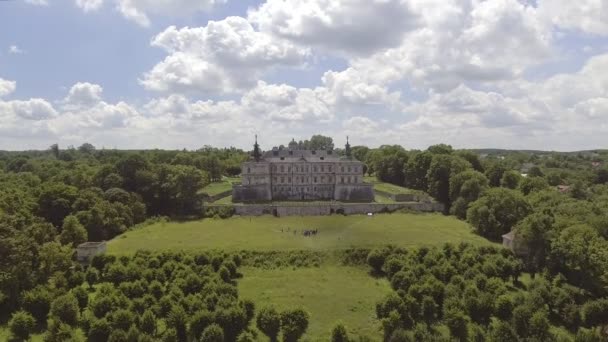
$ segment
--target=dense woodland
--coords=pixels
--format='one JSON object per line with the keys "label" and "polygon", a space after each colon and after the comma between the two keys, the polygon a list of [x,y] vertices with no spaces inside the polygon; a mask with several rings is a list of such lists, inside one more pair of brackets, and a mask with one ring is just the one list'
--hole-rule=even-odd
{"label": "dense woodland", "polygon": [[[99,150],[87,143],[77,148],[60,149],[56,144],[46,151],[0,152],[0,322],[9,326],[16,341],[26,339],[31,333],[45,331],[45,341],[89,340],[94,341],[254,341],[258,330],[273,340],[296,341],[306,330],[308,314],[298,309],[281,313],[270,307],[254,308],[251,302],[239,300],[234,283],[242,257],[217,253],[195,255],[139,253],[132,257],[98,257],[90,268],[83,269],[74,262],[74,247],[84,241],[108,240],[143,222],[162,216],[181,219],[202,216],[199,191],[207,183],[240,174],[240,163],[248,157],[244,150],[207,148],[196,151],[133,151]],[[370,251],[355,251],[348,257],[359,264],[368,264],[373,275],[388,278],[395,292],[377,305],[377,317],[382,320],[384,341],[430,341],[455,339],[461,341],[546,341],[557,340],[602,341],[602,327],[608,325],[608,151],[574,153],[455,150],[447,145],[434,145],[424,151],[406,150],[399,146],[353,147],[353,155],[366,163],[366,172],[382,181],[425,191],[447,206],[446,213],[468,221],[477,233],[495,242],[512,229],[527,253],[517,256],[504,249],[446,245],[443,249],[404,249],[393,246]],[[317,136],[299,145],[308,148],[327,148],[333,146],[330,138]],[[338,324],[332,333],[332,341],[365,340],[348,334],[348,328]],[[521,274],[533,277],[527,286],[520,281]]]}

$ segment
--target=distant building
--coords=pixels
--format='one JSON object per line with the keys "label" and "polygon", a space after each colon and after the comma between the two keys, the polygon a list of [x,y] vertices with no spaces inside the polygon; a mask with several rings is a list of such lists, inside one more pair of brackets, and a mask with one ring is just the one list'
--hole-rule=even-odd
{"label": "distant building", "polygon": [[106,251],[106,241],[100,242],[86,242],[81,244],[77,246],[77,261],[81,263],[89,263],[95,255],[104,254]]}
{"label": "distant building", "polygon": [[251,202],[281,200],[291,200],[295,201],[310,200],[331,200],[361,202],[370,202],[374,200],[373,184],[363,183],[364,167],[363,163],[353,158],[348,138],[345,148],[345,156],[337,156],[333,150],[303,150],[294,140],[289,144],[289,148],[278,148],[262,153],[257,142],[256,137],[252,159],[242,164],[242,184],[233,186],[233,202]]}
{"label": "distant building", "polygon": [[570,191],[571,189],[571,187],[567,185],[558,185],[556,188],[559,192],[564,193],[566,193]]}
{"label": "distant building", "polygon": [[517,236],[515,231],[511,230],[509,233],[502,235],[503,243],[503,247],[511,250],[515,254],[519,256],[527,255],[528,251],[526,247],[522,245],[520,240]]}

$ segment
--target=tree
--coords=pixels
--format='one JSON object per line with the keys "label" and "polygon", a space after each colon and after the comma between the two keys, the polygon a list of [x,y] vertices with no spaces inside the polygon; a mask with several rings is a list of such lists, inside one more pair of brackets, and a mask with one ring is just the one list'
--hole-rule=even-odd
{"label": "tree", "polygon": [[549,320],[545,311],[537,311],[531,316],[529,327],[530,335],[538,341],[553,341],[553,336],[550,331],[550,324]]}
{"label": "tree", "polygon": [[526,177],[521,180],[519,187],[521,191],[524,195],[528,195],[534,192],[543,191],[541,190],[548,189],[549,185],[545,178],[541,177]]}
{"label": "tree", "polygon": [[506,165],[501,161],[497,162],[492,162],[486,169],[485,173],[490,183],[490,187],[496,187],[500,186],[500,183],[504,173],[507,171]]}
{"label": "tree", "polygon": [[348,336],[347,330],[343,323],[337,323],[332,330],[331,335],[331,342],[349,342],[350,340]]}
{"label": "tree", "polygon": [[10,330],[14,338],[25,341],[29,339],[29,337],[33,330],[35,326],[35,320],[33,316],[27,312],[23,311],[16,311],[12,316],[8,324]]}
{"label": "tree", "polygon": [[437,145],[432,145],[428,147],[427,151],[428,151],[433,154],[452,154],[453,150],[452,146],[451,145],[441,144],[435,144]]}
{"label": "tree", "polygon": [[427,151],[424,152],[417,153],[413,155],[415,156],[409,158],[406,167],[405,173],[406,185],[414,189],[426,191],[428,188],[427,174],[434,155]]}
{"label": "tree", "polygon": [[493,240],[497,240],[504,234],[508,232],[521,220],[531,212],[531,208],[523,196],[516,191],[503,188],[496,188],[488,190],[481,198],[471,204],[467,212],[467,220],[474,228],[477,233]]}
{"label": "tree", "polygon": [[608,242],[600,236],[596,230],[583,224],[571,226],[562,230],[557,237],[551,242],[551,263],[555,273],[563,273],[571,283],[595,293],[604,294],[605,290],[608,285],[608,280],[605,275],[605,271],[608,266]]}
{"label": "tree", "polygon": [[591,301],[584,304],[582,310],[582,318],[584,323],[586,327],[593,327],[605,324],[608,324],[608,299],[599,299],[597,300]]}
{"label": "tree", "polygon": [[167,318],[167,325],[176,331],[178,342],[187,342],[187,315],[184,309],[181,305],[175,304],[171,309]]}
{"label": "tree", "polygon": [[66,185],[62,183],[46,183],[43,187],[38,200],[38,215],[44,218],[58,228],[63,224],[63,219],[70,214],[73,204],[77,197],[78,189],[72,186]]}
{"label": "tree", "polygon": [[438,154],[433,156],[427,175],[428,189],[429,194],[449,207],[450,203],[450,179],[452,176],[471,168],[470,163],[459,157],[453,156],[446,154]]}
{"label": "tree", "polygon": [[384,263],[386,259],[386,257],[389,252],[386,248],[377,248],[370,251],[370,252],[367,257],[367,263],[372,267],[373,271],[377,274],[381,274]]}
{"label": "tree", "polygon": [[301,309],[295,309],[291,310],[288,310],[281,313],[281,328],[284,342],[295,342],[299,340],[301,336],[305,333],[308,327],[309,321],[309,314],[305,311]]}
{"label": "tree", "polygon": [[189,325],[190,329],[190,334],[193,336],[201,336],[204,330],[214,322],[214,314],[207,310],[202,310],[195,313],[192,318]]}
{"label": "tree", "polygon": [[494,342],[510,342],[519,341],[516,333],[509,323],[499,320],[492,322],[490,328],[489,341]]}
{"label": "tree", "polygon": [[472,166],[474,170],[483,173],[484,171],[483,165],[482,165],[478,154],[471,151],[465,150],[459,150],[454,153],[455,155],[460,157],[468,161]]}
{"label": "tree", "polygon": [[[307,145],[306,148],[312,150],[333,150],[334,146],[333,140],[331,137],[320,135],[313,135]],[[305,144],[306,146],[306,141]]]}
{"label": "tree", "polygon": [[[154,336],[156,333],[156,323],[157,319],[153,312],[149,309],[144,312],[144,313],[141,318],[139,327],[141,331],[149,335]],[[199,335],[194,335],[197,336]]]}
{"label": "tree", "polygon": [[95,146],[89,143],[83,143],[82,145],[78,147],[78,151],[85,154],[92,154],[95,150],[96,149]]}
{"label": "tree", "polygon": [[256,321],[256,325],[259,330],[267,336],[268,336],[271,342],[276,342],[278,338],[278,334],[281,326],[281,317],[274,307],[269,306],[261,309],[258,313]]}
{"label": "tree", "polygon": [[500,181],[500,186],[506,188],[513,189],[517,189],[520,181],[522,177],[521,176],[519,172],[513,170],[509,170],[509,171],[504,172],[502,177]]}
{"label": "tree", "polygon": [[467,317],[463,311],[452,309],[445,312],[444,316],[444,320],[450,332],[451,336],[460,341],[467,341],[468,337],[468,324]]}
{"label": "tree", "polygon": [[530,215],[520,222],[515,228],[517,236],[521,241],[520,243],[526,248],[527,252],[525,259],[526,263],[532,267],[532,271],[541,270],[546,264],[550,251],[550,239],[555,220],[553,216],[550,212],[535,212]]}
{"label": "tree", "polygon": [[201,336],[200,341],[203,342],[224,342],[224,333],[221,327],[217,324],[211,324],[204,330]]}
{"label": "tree", "polygon": [[99,272],[93,267],[89,267],[86,272],[85,274],[85,278],[89,286],[89,289],[92,289],[94,284],[99,280]]}
{"label": "tree", "polygon": [[79,314],[79,309],[78,302],[76,298],[72,293],[70,293],[57,297],[51,304],[50,316],[55,317],[58,321],[66,324],[71,326],[75,326],[78,322]]}
{"label": "tree", "polygon": [[89,295],[86,289],[85,289],[81,286],[77,286],[77,287],[72,288],[71,293],[76,297],[80,310],[84,310],[87,307],[88,303]]}
{"label": "tree", "polygon": [[49,148],[49,150],[53,156],[57,159],[59,159],[60,150],[58,144],[54,143],[56,144],[52,144]]}
{"label": "tree", "polygon": [[83,225],[81,224],[75,216],[69,215],[64,219],[61,233],[59,237],[60,242],[65,245],[70,245],[73,247],[75,247],[82,243],[87,241],[87,232]]}
{"label": "tree", "polygon": [[51,302],[51,295],[47,288],[42,286],[39,286],[35,288],[24,293],[22,298],[23,304],[23,308],[35,318],[38,324],[44,324],[47,316],[50,310]]}
{"label": "tree", "polygon": [[528,176],[531,177],[543,177],[544,175],[540,168],[538,166],[534,166],[532,167],[531,167],[528,173]]}
{"label": "tree", "polygon": [[454,202],[450,210],[451,213],[462,219],[466,219],[466,212],[470,203],[478,199],[481,194],[487,190],[488,186],[488,181],[484,174],[477,171],[469,170],[458,173],[450,177],[450,201]]}

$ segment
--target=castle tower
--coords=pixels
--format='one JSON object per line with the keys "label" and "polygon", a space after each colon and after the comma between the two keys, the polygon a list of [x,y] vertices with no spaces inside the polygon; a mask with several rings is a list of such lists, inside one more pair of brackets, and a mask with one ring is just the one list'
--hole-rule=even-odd
{"label": "castle tower", "polygon": [[261,155],[261,153],[258,142],[257,141],[257,133],[255,136],[255,140],[253,153],[253,157],[256,162],[260,161]]}
{"label": "castle tower", "polygon": [[350,146],[349,142],[349,138],[347,135],[347,139],[345,147],[345,156],[350,159],[352,156],[351,146]]}

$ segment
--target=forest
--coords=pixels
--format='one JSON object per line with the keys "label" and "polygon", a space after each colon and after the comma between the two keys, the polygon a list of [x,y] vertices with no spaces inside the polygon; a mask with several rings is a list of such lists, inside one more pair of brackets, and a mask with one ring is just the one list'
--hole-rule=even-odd
{"label": "forest", "polygon": [[[45,151],[0,152],[0,325],[8,325],[13,341],[27,340],[33,333],[42,333],[46,341],[256,341],[263,337],[272,341],[298,341],[306,331],[309,313],[299,308],[280,312],[271,306],[257,308],[252,302],[240,299],[235,285],[241,264],[249,262],[247,254],[212,251],[197,254],[139,252],[132,256],[106,256],[94,258],[92,265],[84,268],[75,262],[74,247],[85,241],[107,240],[161,217],[178,220],[204,217],[199,190],[209,183],[240,174],[240,163],[248,158],[246,150],[205,147],[196,151],[126,151],[97,149],[89,143],[76,148],[61,149],[55,144]],[[426,192],[446,205],[446,214],[468,222],[476,233],[494,242],[513,229],[521,251],[515,255],[505,248],[447,244],[441,248],[387,246],[383,248],[343,251],[344,262],[369,267],[370,276],[389,279],[393,292],[376,305],[376,317],[381,321],[383,341],[603,341],[607,340],[608,308],[608,151],[588,151],[579,153],[457,150],[440,143],[420,152],[393,145],[376,148],[353,146],[353,155],[366,164],[366,172],[382,181]],[[368,341],[367,337],[350,335],[348,326],[338,323],[330,334],[332,341]],[[330,139],[312,138],[301,146],[334,146]]]}

